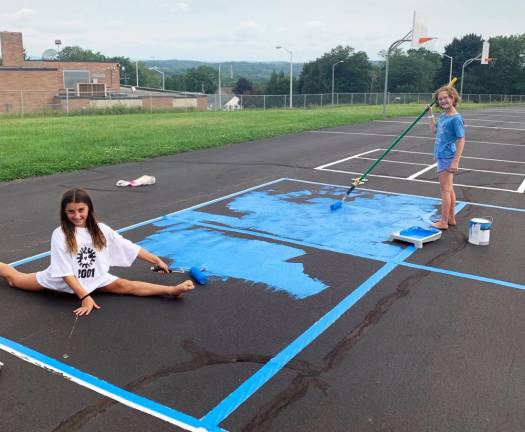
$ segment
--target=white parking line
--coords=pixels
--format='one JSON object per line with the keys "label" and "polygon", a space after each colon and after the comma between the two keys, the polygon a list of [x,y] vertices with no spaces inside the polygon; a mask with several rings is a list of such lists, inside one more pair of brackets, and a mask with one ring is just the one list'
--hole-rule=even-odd
{"label": "white parking line", "polygon": [[437,166],[437,163],[430,165],[420,171],[417,172],[406,178],[409,180],[411,180],[415,179],[424,173],[428,171]]}
{"label": "white parking line", "polygon": [[[525,164],[525,161],[505,160],[496,159],[490,158],[486,158],[467,156],[462,156],[462,159],[470,159],[483,160],[499,162],[512,163]],[[425,152],[412,151],[406,150],[401,150],[395,149],[390,151],[395,152],[410,153],[419,154],[432,155],[433,157],[433,153]],[[378,150],[384,150],[382,149],[375,149]]]}
{"label": "white parking line", "polygon": [[[484,113],[474,113],[478,115],[480,114],[485,115],[492,117],[503,117],[507,118],[508,117],[525,118],[525,115],[520,115],[502,114],[495,114],[483,112]],[[465,119],[468,119],[466,118],[468,117],[464,116]]]}
{"label": "white parking line", "polygon": [[[525,173],[521,173],[503,172],[499,171],[487,170],[468,168],[459,168],[459,171],[470,172],[480,172],[496,174],[511,175],[520,177],[525,176]],[[402,161],[396,161],[384,159],[380,163],[385,162],[401,164],[412,165],[416,165],[428,167],[428,163],[421,163]],[[375,161],[378,158],[354,157],[346,158],[346,160],[354,159]]]}
{"label": "white parking line", "polygon": [[[489,190],[502,191],[514,193],[523,193],[523,191],[511,189],[498,188],[486,186],[479,186],[462,184],[458,183],[454,183],[454,187],[455,186],[480,189],[485,190]],[[388,178],[392,179],[396,179],[408,181],[422,182],[423,183],[439,184],[439,182],[430,180],[412,179],[401,177],[383,175],[375,174],[368,174],[368,177]],[[319,170],[347,174],[351,174],[362,175],[362,172],[358,172],[339,170],[323,168],[324,169],[314,168]]]}
{"label": "white parking line", "polygon": [[[355,135],[369,136],[392,137],[398,137],[398,135],[394,134],[368,133],[370,132],[358,132],[336,131],[309,131],[309,133],[330,134]],[[503,146],[507,146],[525,148],[525,144],[517,144],[497,142],[483,141],[468,139],[468,143],[477,143],[490,145]],[[417,136],[411,135],[407,135],[403,138],[411,138],[416,139],[429,140],[433,141],[436,139],[433,137]]]}
{"label": "white parking line", "polygon": [[524,193],[525,191],[525,178],[517,190],[517,192],[522,193]]}
{"label": "white parking line", "polygon": [[325,168],[348,160],[360,157],[360,156],[375,152],[381,150],[379,149],[374,149],[369,151],[358,154],[332,162],[329,163],[315,168],[316,169],[321,170]]}
{"label": "white parking line", "polygon": [[[472,125],[466,124],[468,125],[464,125],[468,128],[476,128],[493,129],[502,130],[521,131],[525,131],[525,129],[519,128],[510,128],[500,127],[490,126]],[[374,122],[385,123],[411,124],[412,122],[407,121],[387,120],[374,120]],[[419,123],[418,126],[424,125],[428,125],[428,123]]]}
{"label": "white parking line", "polygon": [[475,118],[469,118],[465,117],[464,119],[470,121],[493,122],[492,123],[496,122],[497,123],[509,123],[525,125],[525,122],[512,121],[504,120],[490,120]]}

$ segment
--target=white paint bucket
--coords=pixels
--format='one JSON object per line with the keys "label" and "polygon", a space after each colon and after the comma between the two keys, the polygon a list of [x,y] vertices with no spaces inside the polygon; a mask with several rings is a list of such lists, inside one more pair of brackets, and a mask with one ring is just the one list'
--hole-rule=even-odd
{"label": "white paint bucket", "polygon": [[493,224],[493,219],[490,217],[485,217],[481,218],[476,218],[470,219],[469,224],[469,243],[476,245],[488,245],[490,238],[490,230]]}

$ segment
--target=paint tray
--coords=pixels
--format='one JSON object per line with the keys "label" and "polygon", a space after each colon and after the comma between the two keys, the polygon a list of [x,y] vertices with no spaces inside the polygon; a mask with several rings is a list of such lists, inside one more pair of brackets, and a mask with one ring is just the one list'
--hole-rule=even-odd
{"label": "paint tray", "polygon": [[422,248],[424,243],[439,240],[441,237],[442,232],[438,229],[433,227],[425,228],[417,226],[413,226],[406,229],[399,231],[391,232],[389,241],[398,240],[414,244],[418,248]]}

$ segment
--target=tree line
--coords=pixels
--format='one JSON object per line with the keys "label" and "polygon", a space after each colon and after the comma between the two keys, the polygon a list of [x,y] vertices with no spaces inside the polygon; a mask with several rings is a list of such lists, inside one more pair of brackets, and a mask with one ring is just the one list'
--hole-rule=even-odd
{"label": "tree line", "polygon": [[[464,62],[480,55],[483,41],[480,35],[468,34],[460,38],[455,38],[445,48],[446,57],[423,48],[403,50],[398,48],[389,54],[389,92],[428,93],[449,81],[450,57],[452,57],[452,76],[460,78]],[[320,57],[304,64],[299,77],[293,79],[293,92],[298,93],[330,93],[332,89],[332,72],[334,91],[339,93],[366,92],[382,92],[384,87],[385,61],[370,61],[366,53],[347,46],[338,45]],[[496,36],[489,39],[491,60],[487,66],[477,61],[472,62],[465,70],[463,93],[525,94],[525,34],[509,36]],[[107,57],[100,53],[76,47],[65,47],[61,53],[62,60],[76,60],[115,61],[121,64],[121,79],[124,84],[135,85],[137,65],[139,74],[139,87],[160,87],[160,74],[149,69],[143,61],[136,63],[125,57]],[[214,93],[218,90],[218,70],[212,67],[201,64],[182,73],[175,73],[162,69],[165,73],[165,88],[169,90]],[[273,71],[268,81],[255,83],[244,77],[233,79],[227,76],[222,77],[222,85],[232,87],[235,94],[287,94],[289,90],[289,75],[282,72]],[[380,55],[384,60],[387,54],[381,51]]]}

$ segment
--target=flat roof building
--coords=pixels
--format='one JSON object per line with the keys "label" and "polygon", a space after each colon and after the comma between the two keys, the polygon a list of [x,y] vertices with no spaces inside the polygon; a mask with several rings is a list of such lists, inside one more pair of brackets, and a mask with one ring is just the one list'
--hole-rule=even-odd
{"label": "flat roof building", "polygon": [[115,62],[85,61],[37,60],[25,60],[22,36],[20,32],[0,32],[2,60],[0,68],[0,112],[27,112],[41,110],[48,108],[55,109],[62,109],[61,97],[66,96],[66,91],[73,97],[105,96],[109,92],[118,92],[120,88],[120,65]]}

